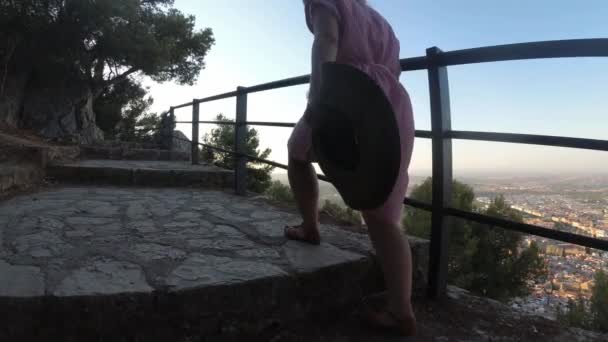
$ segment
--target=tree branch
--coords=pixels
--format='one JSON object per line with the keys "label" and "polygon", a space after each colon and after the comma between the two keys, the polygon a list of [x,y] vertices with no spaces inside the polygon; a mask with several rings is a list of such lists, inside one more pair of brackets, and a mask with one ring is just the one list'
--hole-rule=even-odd
{"label": "tree branch", "polygon": [[120,82],[127,78],[130,75],[134,73],[139,71],[139,69],[135,67],[131,67],[130,69],[112,79],[108,80],[109,81],[104,82],[104,87],[106,87]]}
{"label": "tree branch", "polygon": [[130,75],[134,73],[139,71],[139,68],[133,67],[132,67],[123,73],[107,81],[102,82],[99,87],[93,90],[94,98],[97,98],[102,93],[104,89],[112,85],[120,82],[124,80]]}

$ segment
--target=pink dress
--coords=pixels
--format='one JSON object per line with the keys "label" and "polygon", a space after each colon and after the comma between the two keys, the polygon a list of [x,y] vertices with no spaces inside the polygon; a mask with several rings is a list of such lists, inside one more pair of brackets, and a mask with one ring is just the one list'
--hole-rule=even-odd
{"label": "pink dress", "polygon": [[[400,45],[390,25],[380,14],[370,7],[355,0],[305,0],[306,21],[309,28],[313,32],[312,19],[319,10],[328,10],[336,17],[339,24],[340,36],[337,57],[337,62],[352,65],[367,73],[383,89],[394,109],[400,134],[402,156],[399,176],[393,189],[387,201],[379,208],[363,212],[364,218],[372,217],[388,223],[400,224],[403,203],[409,179],[408,170],[413,147],[415,130],[412,109],[409,95],[399,81],[401,71],[399,59]],[[312,149],[311,128],[304,120],[300,119],[293,131],[288,143],[288,149],[290,158],[303,161],[315,161]]]}

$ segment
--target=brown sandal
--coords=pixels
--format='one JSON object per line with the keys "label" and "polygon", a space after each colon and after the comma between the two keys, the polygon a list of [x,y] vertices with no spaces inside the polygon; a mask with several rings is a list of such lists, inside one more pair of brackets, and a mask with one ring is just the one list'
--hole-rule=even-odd
{"label": "brown sandal", "polygon": [[287,239],[292,240],[299,241],[307,243],[314,245],[319,245],[320,243],[320,238],[318,237],[314,238],[310,238],[304,235],[301,224],[297,226],[285,226],[284,230],[284,234]]}

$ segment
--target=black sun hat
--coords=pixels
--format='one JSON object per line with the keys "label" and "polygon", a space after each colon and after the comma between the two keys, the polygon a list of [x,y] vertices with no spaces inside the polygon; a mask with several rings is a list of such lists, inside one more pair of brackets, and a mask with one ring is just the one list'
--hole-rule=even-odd
{"label": "black sun hat", "polygon": [[400,136],[392,105],[378,84],[366,74],[353,66],[332,62],[322,65],[322,83],[319,99],[315,109],[318,114],[312,122],[312,134],[313,148],[318,162],[324,173],[336,188],[347,205],[355,210],[365,210],[374,209],[382,205],[388,198],[398,177],[401,161]]}

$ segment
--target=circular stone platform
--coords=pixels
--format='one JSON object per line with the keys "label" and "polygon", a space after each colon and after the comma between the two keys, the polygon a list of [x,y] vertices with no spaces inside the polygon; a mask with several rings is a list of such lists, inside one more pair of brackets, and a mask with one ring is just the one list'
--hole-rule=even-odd
{"label": "circular stone platform", "polygon": [[[169,331],[187,332],[183,324],[196,328],[198,333],[215,331],[232,319],[240,324],[253,314],[253,321],[296,317],[354,300],[377,285],[378,271],[370,256],[370,244],[367,236],[348,232],[333,226],[323,226],[323,242],[319,247],[285,240],[282,234],[284,225],[300,223],[295,214],[279,210],[265,202],[223,192],[167,188],[156,189],[105,187],[63,187],[35,194],[20,196],[0,203],[0,316],[8,318],[0,337],[30,337],[31,331],[51,331],[61,336],[82,337],[91,332],[106,336],[117,329],[125,333],[131,331],[136,336],[161,336]],[[157,327],[143,335],[135,322]],[[425,244],[414,244],[414,254],[424,254]],[[66,326],[67,321],[80,323]],[[424,251],[415,253],[418,246]],[[128,328],[121,324],[129,321]],[[33,323],[39,330],[31,329]]]}
{"label": "circular stone platform", "polygon": [[286,241],[282,236],[283,226],[299,222],[295,215],[280,211],[267,205],[221,192],[165,189],[71,188],[63,188],[38,194],[19,197],[0,204],[0,239],[4,247],[0,253],[0,296],[25,297],[49,295],[68,296],[114,294],[136,292],[149,293],[155,290],[178,290],[210,285],[228,284],[275,276],[284,276],[294,272],[310,272],[322,267],[363,259],[369,244],[365,236],[350,233],[327,226],[332,235],[341,235],[343,248],[327,243],[317,247]]}

